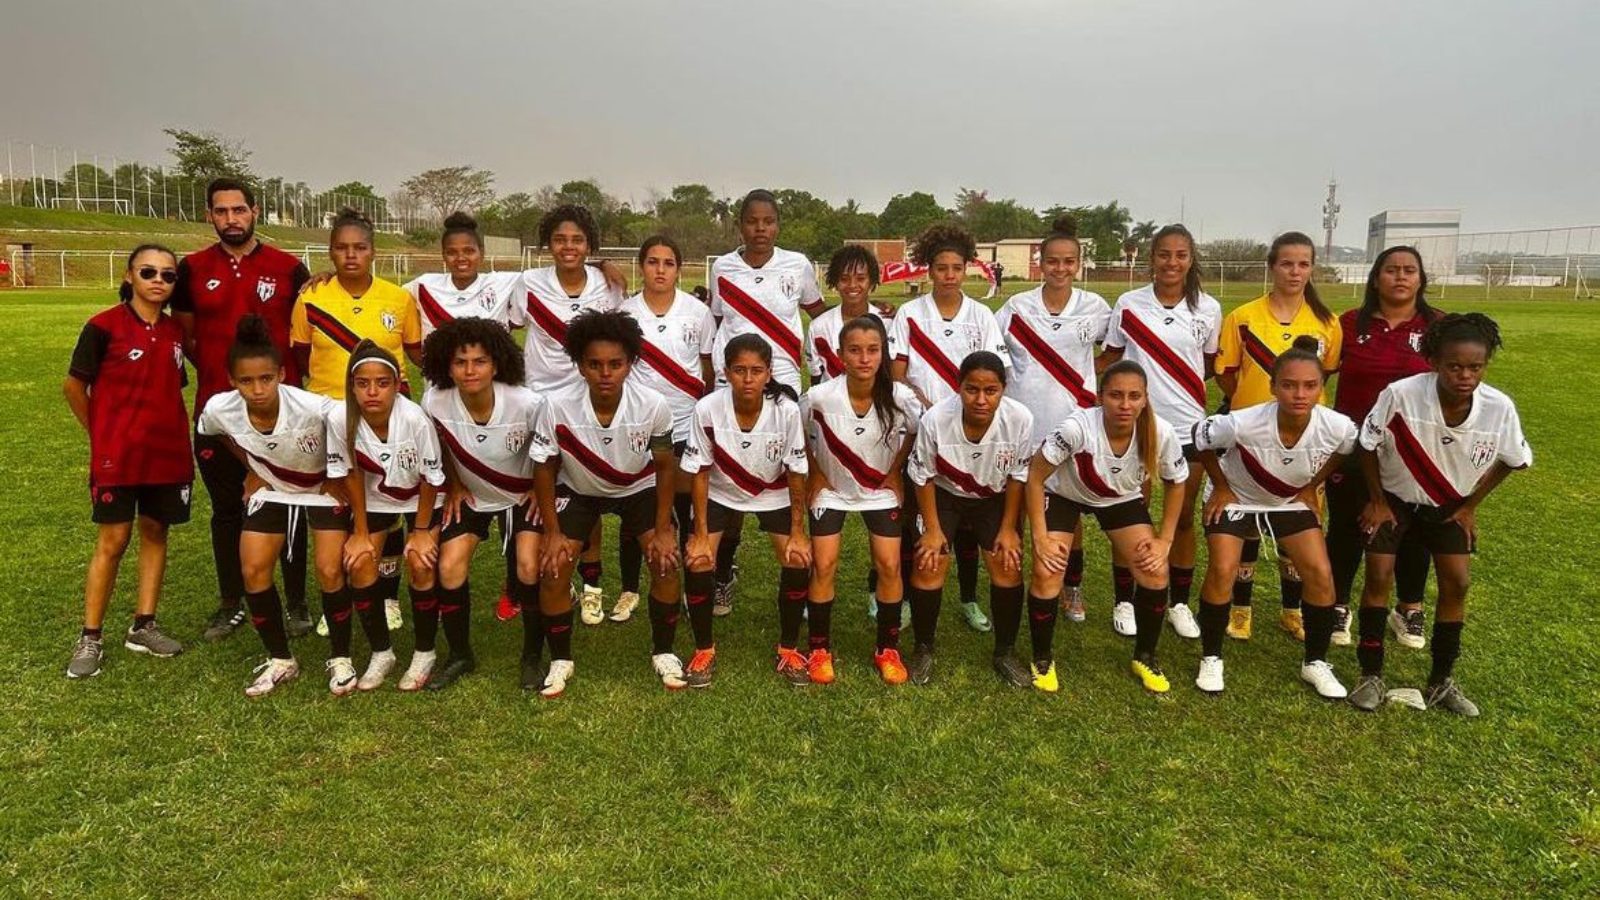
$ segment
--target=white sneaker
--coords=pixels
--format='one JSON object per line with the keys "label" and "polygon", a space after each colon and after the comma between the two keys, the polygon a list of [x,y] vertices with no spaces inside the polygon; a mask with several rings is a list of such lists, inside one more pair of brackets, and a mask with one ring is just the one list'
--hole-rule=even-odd
{"label": "white sneaker", "polygon": [[326,668],[330,676],[329,683],[329,690],[336,696],[343,696],[351,693],[357,688],[357,675],[350,657],[337,657],[327,660]]}
{"label": "white sneaker", "polygon": [[397,684],[399,690],[408,692],[421,690],[427,683],[437,658],[437,651],[415,651],[407,669]]}
{"label": "white sneaker", "polygon": [[612,623],[622,623],[628,621],[636,610],[640,602],[640,597],[636,592],[624,591],[619,596],[608,617]]}
{"label": "white sneaker", "polygon": [[1320,696],[1327,699],[1343,699],[1347,697],[1347,690],[1336,677],[1332,667],[1327,661],[1319,661],[1303,664],[1301,670],[1301,679],[1314,687]]}
{"label": "white sneaker", "polygon": [[1202,658],[1195,682],[1196,687],[1206,693],[1217,694],[1223,692],[1225,686],[1224,681],[1224,665],[1221,657],[1207,656]]}
{"label": "white sneaker", "polygon": [[1119,635],[1127,637],[1137,636],[1137,629],[1133,603],[1129,602],[1117,602],[1113,607],[1112,622],[1114,631]]}
{"label": "white sneaker", "polygon": [[404,626],[399,599],[391,598],[384,601],[385,607],[386,626],[390,632],[399,630]]}
{"label": "white sneaker", "polygon": [[1086,611],[1081,586],[1064,587],[1062,598],[1062,606],[1066,617],[1070,622],[1081,623],[1086,620]]}
{"label": "white sneaker", "polygon": [[1351,615],[1348,607],[1335,605],[1333,608],[1335,617],[1334,628],[1331,635],[1331,643],[1335,646],[1350,646],[1353,642],[1351,630]]}
{"label": "white sneaker", "polygon": [[1425,631],[1425,613],[1419,608],[1404,613],[1397,609],[1390,611],[1388,618],[1388,626],[1399,644],[1410,649],[1420,650],[1426,646]]}
{"label": "white sneaker", "polygon": [[1168,607],[1166,618],[1173,630],[1180,638],[1189,639],[1199,639],[1200,633],[1197,622],[1190,607],[1186,604],[1174,604]]}
{"label": "white sneaker", "polygon": [[604,622],[603,601],[603,593],[600,587],[584,585],[580,599],[580,619],[583,624],[589,626],[596,626]]}
{"label": "white sneaker", "polygon": [[678,690],[687,686],[682,662],[674,653],[664,653],[651,656],[651,663],[654,670],[661,679],[663,686],[669,690]]}
{"label": "white sneaker", "polygon": [[397,657],[392,650],[373,652],[367,668],[358,681],[357,686],[361,691],[370,691],[379,688],[397,665]]}
{"label": "white sneaker", "polygon": [[281,683],[294,679],[299,675],[299,666],[293,658],[287,659],[269,658],[251,672],[257,677],[244,689],[247,697],[259,697],[271,692]]}
{"label": "white sneaker", "polygon": [[539,692],[542,697],[549,699],[557,698],[564,692],[567,682],[574,674],[575,666],[573,660],[558,659],[551,661],[544,683]]}

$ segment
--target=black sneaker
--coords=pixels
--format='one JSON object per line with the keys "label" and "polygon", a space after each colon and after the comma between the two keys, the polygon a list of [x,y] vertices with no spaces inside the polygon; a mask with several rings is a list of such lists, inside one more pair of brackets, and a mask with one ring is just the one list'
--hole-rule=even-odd
{"label": "black sneaker", "polygon": [[460,679],[476,670],[476,665],[474,657],[452,657],[436,674],[432,675],[425,686],[425,690],[432,691],[441,691],[447,689]]}
{"label": "black sneaker", "polygon": [[522,657],[520,665],[520,686],[525,691],[538,691],[544,686],[544,675],[541,669],[540,659],[536,657]]}
{"label": "black sneaker", "polygon": [[916,644],[908,666],[908,677],[913,684],[926,685],[931,681],[934,663],[934,649],[932,645],[924,644]]}
{"label": "black sneaker", "polygon": [[995,672],[1005,683],[1019,688],[1032,686],[1032,672],[1014,654],[1008,651],[994,656],[992,665]]}
{"label": "black sneaker", "polygon": [[229,636],[246,621],[247,614],[243,607],[228,607],[224,606],[218,608],[211,616],[202,636],[205,641],[212,642],[221,641]]}
{"label": "black sneaker", "polygon": [[291,605],[286,612],[286,632],[289,638],[299,638],[311,634],[315,627],[306,604]]}

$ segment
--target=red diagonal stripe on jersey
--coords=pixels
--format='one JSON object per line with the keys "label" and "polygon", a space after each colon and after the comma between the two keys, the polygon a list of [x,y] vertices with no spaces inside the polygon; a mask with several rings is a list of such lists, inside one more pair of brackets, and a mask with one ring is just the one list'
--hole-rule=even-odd
{"label": "red diagonal stripe on jersey", "polygon": [[555,343],[564,345],[567,331],[567,324],[530,290],[527,294],[527,310],[532,321],[552,339]]}
{"label": "red diagonal stripe on jersey", "polygon": [[483,480],[505,491],[513,493],[525,493],[533,488],[533,479],[501,472],[472,454],[449,429],[441,426],[436,429],[458,463]]}
{"label": "red diagonal stripe on jersey", "polygon": [[908,319],[908,339],[911,346],[930,366],[937,375],[954,391],[959,392],[959,367],[947,357],[933,340],[914,319]]}
{"label": "red diagonal stripe on jersey", "polygon": [[698,399],[705,394],[705,386],[701,379],[695,376],[674,360],[663,350],[646,339],[641,342],[641,356],[646,363],[666,380],[692,398]]}
{"label": "red diagonal stripe on jersey", "polygon": [[305,488],[316,487],[326,480],[326,474],[325,470],[309,473],[282,467],[277,465],[265,458],[245,450],[250,459],[269,471],[273,476],[284,482]]}
{"label": "red diagonal stripe on jersey", "polygon": [[720,470],[744,492],[753,497],[758,496],[766,491],[785,487],[787,483],[787,473],[780,470],[778,477],[770,481],[765,481],[747,470],[743,465],[716,441],[714,430],[708,427],[704,431],[713,448],[713,459]]}
{"label": "red diagonal stripe on jersey", "polygon": [[936,454],[935,459],[935,465],[937,473],[967,493],[983,497],[995,496],[999,492],[980,483],[970,474],[958,468],[943,457]]}
{"label": "red diagonal stripe on jersey", "polygon": [[1091,492],[1098,496],[1110,499],[1118,497],[1119,493],[1110,487],[1095,468],[1093,454],[1087,451],[1075,453],[1073,459],[1076,473],[1080,482]]}
{"label": "red diagonal stripe on jersey", "polygon": [[799,336],[769,310],[725,277],[718,276],[718,295],[767,336],[773,344],[787,354],[798,368],[800,364],[801,344]]}
{"label": "red diagonal stripe on jersey", "polygon": [[655,473],[655,465],[653,457],[640,471],[632,473],[625,472],[614,467],[592,449],[584,445],[566,425],[561,424],[556,427],[556,439],[561,452],[572,457],[584,467],[601,479],[620,487],[630,486]]}
{"label": "red diagonal stripe on jersey", "polygon": [[389,484],[386,479],[387,474],[385,469],[365,454],[357,450],[355,454],[358,466],[369,473],[378,475],[380,479],[377,489],[395,500],[406,501],[417,498],[420,492],[420,485],[409,488],[401,488]]}
{"label": "red diagonal stripe on jersey", "polygon": [[423,284],[418,283],[418,303],[420,308],[435,329],[453,320],[453,316],[444,309]]}
{"label": "red diagonal stripe on jersey", "polygon": [[1264,371],[1270,374],[1276,361],[1277,355],[1257,336],[1250,331],[1247,326],[1241,324],[1239,328],[1241,343],[1246,353],[1254,363]]}
{"label": "red diagonal stripe on jersey", "polygon": [[322,332],[331,340],[347,352],[353,351],[362,338],[330,313],[311,303],[306,303],[308,323]]}
{"label": "red diagonal stripe on jersey", "polygon": [[814,346],[818,357],[823,361],[825,373],[830,377],[837,377],[843,374],[844,368],[842,361],[834,350],[827,342],[825,338],[818,336],[813,339]]}
{"label": "red diagonal stripe on jersey", "polygon": [[1149,356],[1187,393],[1191,396],[1200,407],[1205,408],[1206,392],[1203,378],[1187,365],[1178,354],[1169,347],[1130,309],[1123,309],[1121,328]]}
{"label": "red diagonal stripe on jersey", "polygon": [[1400,413],[1396,412],[1389,421],[1388,427],[1395,440],[1396,448],[1402,460],[1414,479],[1436,506],[1444,506],[1461,501],[1462,497],[1455,489],[1448,479],[1438,468]]}
{"label": "red diagonal stripe on jersey", "polygon": [[1233,449],[1238,452],[1247,472],[1256,483],[1271,494],[1285,499],[1295,497],[1301,489],[1279,479],[1253,454],[1243,446],[1237,446]]}
{"label": "red diagonal stripe on jersey", "polygon": [[1083,377],[1034,329],[1025,320],[1021,314],[1011,316],[1008,330],[1049,373],[1072,395],[1079,406],[1085,408],[1093,407],[1097,401],[1095,394],[1087,388]]}
{"label": "red diagonal stripe on jersey", "polygon": [[888,476],[886,472],[880,471],[870,465],[851,449],[829,426],[821,410],[813,410],[813,417],[818,425],[825,444],[830,452],[862,487],[872,490],[881,489]]}

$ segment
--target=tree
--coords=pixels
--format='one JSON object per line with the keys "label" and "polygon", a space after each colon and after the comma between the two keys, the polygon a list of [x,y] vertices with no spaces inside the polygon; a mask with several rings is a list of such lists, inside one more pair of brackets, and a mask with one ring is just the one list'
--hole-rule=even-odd
{"label": "tree", "polygon": [[1037,213],[1011,199],[989,200],[987,192],[963,188],[957,194],[957,217],[978,242],[989,242],[1012,238],[1038,237],[1043,235],[1044,227]]}
{"label": "tree", "polygon": [[492,172],[467,166],[428,169],[401,182],[402,189],[433,209],[436,215],[441,219],[456,211],[476,212],[494,201],[494,193],[492,187],[494,176]]}
{"label": "tree", "polygon": [[537,225],[544,212],[532,195],[522,192],[516,192],[505,196],[481,210],[478,218],[482,229],[487,233],[503,236],[516,237],[522,244],[535,244],[537,240]]}
{"label": "tree", "polygon": [[163,132],[174,140],[169,151],[176,160],[176,167],[185,177],[201,182],[221,177],[230,177],[249,180],[251,176],[249,164],[250,151],[244,149],[240,142],[226,138],[214,132],[196,132],[167,127]]}
{"label": "tree", "polygon": [[914,192],[907,195],[896,195],[890,199],[878,217],[879,234],[884,237],[914,238],[929,226],[948,219],[951,215],[949,211],[940,206],[932,195],[924,192]]}
{"label": "tree", "polygon": [[348,198],[355,198],[375,200],[381,199],[373,186],[357,181],[349,181],[328,189],[324,194]]}

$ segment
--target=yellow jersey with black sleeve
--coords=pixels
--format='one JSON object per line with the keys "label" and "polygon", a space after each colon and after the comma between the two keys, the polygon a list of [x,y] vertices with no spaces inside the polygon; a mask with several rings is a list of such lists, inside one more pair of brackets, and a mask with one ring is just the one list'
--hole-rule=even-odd
{"label": "yellow jersey with black sleeve", "polygon": [[344,399],[345,373],[350,353],[362,339],[370,339],[391,353],[404,371],[406,350],[419,347],[422,339],[420,317],[415,302],[403,287],[380,278],[374,278],[369,288],[356,299],[335,279],[306,291],[297,302],[292,315],[290,339],[294,347],[309,346],[306,390],[336,399]]}
{"label": "yellow jersey with black sleeve", "polygon": [[[1291,348],[1297,336],[1308,335],[1318,340],[1318,352],[1324,372],[1333,373],[1339,368],[1341,349],[1341,328],[1337,315],[1324,322],[1317,318],[1309,303],[1303,303],[1289,323],[1279,322],[1271,309],[1266,295],[1237,307],[1226,315],[1220,332],[1215,367],[1217,375],[1233,373],[1237,378],[1236,388],[1229,400],[1229,408],[1235,411],[1272,400],[1271,371],[1277,356]],[[1330,404],[1330,394],[1325,386],[1321,402],[1324,406]]]}

